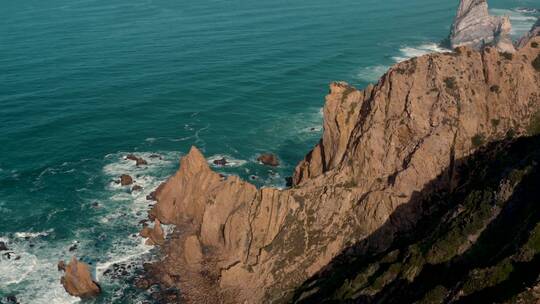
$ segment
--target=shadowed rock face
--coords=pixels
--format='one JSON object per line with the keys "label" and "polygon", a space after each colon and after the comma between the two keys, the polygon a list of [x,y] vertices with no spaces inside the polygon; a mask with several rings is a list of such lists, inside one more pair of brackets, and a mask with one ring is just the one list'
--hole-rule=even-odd
{"label": "shadowed rock face", "polygon": [[[536,128],[540,99],[540,74],[532,65],[540,50],[528,44],[511,57],[488,47],[479,53],[468,47],[460,47],[452,54],[431,54],[400,63],[389,70],[377,84],[360,91],[344,83],[331,83],[324,110],[324,132],[320,141],[295,169],[292,188],[283,190],[268,188],[259,189],[235,176],[223,177],[211,170],[201,152],[194,147],[181,161],[180,170],[156,191],[157,203],[149,213],[165,224],[173,224],[178,227],[163,247],[165,259],[156,266],[169,277],[176,278],[188,302],[267,303],[288,301],[298,286],[318,272],[346,248],[365,239],[379,229],[385,229],[363,246],[378,252],[389,247],[398,232],[410,228],[424,212],[423,207],[410,202],[422,199],[418,194],[429,183],[431,190],[450,189],[456,186],[461,159],[466,158],[486,143],[533,132]],[[408,205],[397,217],[390,217],[397,207]]]}
{"label": "shadowed rock face", "polygon": [[[298,289],[293,302],[309,303],[539,303],[540,295],[540,213],[538,181],[540,177],[540,135],[491,143],[473,155],[461,160],[464,165],[460,169],[455,189],[433,192],[428,183],[421,192],[426,199],[418,202],[425,211],[415,227],[409,231],[402,231],[390,247],[382,252],[364,251],[366,243],[377,237],[377,233],[346,249],[327,266]],[[392,217],[396,217],[408,205],[403,205],[395,210]],[[379,228],[382,234],[385,228]]]}
{"label": "shadowed rock face", "polygon": [[[93,281],[91,274],[88,267],[85,263],[79,262],[74,256],[70,263],[66,266],[62,263],[59,264],[59,269],[65,271],[65,275],[61,278],[61,282],[65,289],[70,295],[79,297],[84,298],[92,297],[98,295],[101,290],[98,284]],[[60,264],[62,264],[61,268]]]}
{"label": "shadowed rock face", "polygon": [[508,17],[504,17],[490,16],[488,10],[488,5],[486,0],[461,0],[452,29],[450,37],[451,46],[454,48],[461,46],[469,46],[478,50],[487,45],[495,46],[498,50],[511,53],[515,51],[509,34],[511,29],[510,21]]}

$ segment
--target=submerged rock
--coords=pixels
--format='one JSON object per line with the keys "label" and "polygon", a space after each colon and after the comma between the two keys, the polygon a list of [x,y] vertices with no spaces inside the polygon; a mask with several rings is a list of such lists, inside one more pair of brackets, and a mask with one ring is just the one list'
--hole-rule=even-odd
{"label": "submerged rock", "polygon": [[224,166],[228,164],[228,162],[226,158],[220,158],[222,159],[217,159],[213,161],[213,164],[219,166]]}
{"label": "submerged rock", "polygon": [[132,192],[141,191],[143,189],[142,186],[138,185],[134,185],[131,190]]}
{"label": "submerged rock", "polygon": [[279,166],[279,161],[275,155],[271,153],[263,153],[257,158],[257,162],[258,161],[265,165],[274,166]]}
{"label": "submerged rock", "polygon": [[0,242],[0,251],[5,251],[9,250],[9,249],[6,244],[5,242],[1,241]]}
{"label": "submerged rock", "polygon": [[120,183],[122,186],[126,186],[132,184],[133,182],[133,181],[132,177],[126,174],[122,174],[120,177]]}
{"label": "submerged rock", "polygon": [[461,0],[452,28],[450,36],[451,47],[456,48],[460,46],[468,46],[478,50],[488,45],[495,46],[499,51],[513,53],[515,50],[510,37],[511,25],[508,17],[489,16],[488,5],[487,0]]}
{"label": "submerged rock", "polygon": [[[78,261],[74,256],[71,261],[65,268],[65,272],[61,279],[61,283],[65,289],[70,295],[75,296],[82,298],[86,298],[95,296],[99,294],[101,290],[100,286],[93,280],[88,266],[85,263]],[[63,266],[65,264],[61,261]],[[59,269],[61,264],[59,262]]]}
{"label": "submerged rock", "polygon": [[126,159],[135,161],[136,162],[136,166],[145,165],[147,165],[147,161],[141,157],[139,157],[133,154],[130,154],[126,156]]}
{"label": "submerged rock", "polygon": [[[0,300],[4,300],[5,298],[5,303],[7,304],[19,304],[17,297],[14,295],[8,295],[4,298],[0,299]],[[0,301],[0,303],[4,303],[3,301]]]}

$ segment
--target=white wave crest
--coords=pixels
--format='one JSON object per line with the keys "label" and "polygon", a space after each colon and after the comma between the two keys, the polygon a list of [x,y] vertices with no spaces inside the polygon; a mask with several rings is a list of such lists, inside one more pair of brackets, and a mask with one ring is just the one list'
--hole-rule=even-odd
{"label": "white wave crest", "polygon": [[49,230],[41,232],[18,232],[14,233],[14,236],[17,238],[23,239],[34,238],[43,236],[47,236],[55,230],[53,229],[49,229]]}
{"label": "white wave crest", "polygon": [[412,58],[421,56],[432,53],[440,53],[451,52],[451,50],[445,48],[436,43],[426,43],[415,47],[405,46],[399,49],[400,55],[392,57],[395,62],[401,62]]}

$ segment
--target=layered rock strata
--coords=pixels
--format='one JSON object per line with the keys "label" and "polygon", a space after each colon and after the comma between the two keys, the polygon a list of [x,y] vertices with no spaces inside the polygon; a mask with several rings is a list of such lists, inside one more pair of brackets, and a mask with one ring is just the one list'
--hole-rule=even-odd
{"label": "layered rock strata", "polygon": [[450,36],[450,40],[452,48],[463,46],[469,46],[476,49],[480,49],[485,46],[490,45],[494,46],[500,51],[512,53],[515,51],[513,44],[510,37],[511,25],[509,18],[505,17],[491,16],[489,13],[487,0],[461,0],[452,28]]}

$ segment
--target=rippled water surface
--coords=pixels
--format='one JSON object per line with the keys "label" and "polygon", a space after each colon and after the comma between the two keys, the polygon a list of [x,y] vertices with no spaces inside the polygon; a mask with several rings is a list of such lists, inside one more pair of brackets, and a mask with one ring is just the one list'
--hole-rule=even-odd
{"label": "rippled water surface", "polygon": [[[329,81],[344,80],[360,87],[375,81],[395,62],[434,51],[445,51],[438,44],[448,33],[457,2],[444,0],[383,1],[261,0],[196,1],[148,0],[0,0],[0,240],[6,242],[10,250],[0,255],[0,299],[14,294],[21,303],[69,303],[78,301],[65,293],[60,285],[56,262],[75,255],[92,264],[96,275],[105,292],[95,303],[136,303],[148,298],[148,294],[130,287],[130,280],[140,269],[141,261],[152,258],[152,248],[144,245],[137,232],[149,206],[145,196],[178,167],[179,157],[193,145],[199,146],[210,160],[225,157],[232,161],[230,166],[217,170],[253,179],[260,186],[283,186],[294,166],[317,141],[321,132],[321,110]],[[510,15],[515,26],[514,35],[520,35],[534,23],[534,17],[515,8],[540,6],[536,1],[498,0],[491,3],[493,13]],[[277,153],[282,165],[272,170],[255,162],[258,154],[267,151]],[[134,192],[113,182],[122,174],[130,174],[143,190]],[[139,167],[123,157],[133,152],[148,160],[148,165]],[[127,270],[117,278],[114,265],[122,265]]]}

